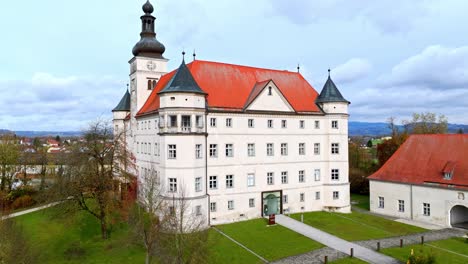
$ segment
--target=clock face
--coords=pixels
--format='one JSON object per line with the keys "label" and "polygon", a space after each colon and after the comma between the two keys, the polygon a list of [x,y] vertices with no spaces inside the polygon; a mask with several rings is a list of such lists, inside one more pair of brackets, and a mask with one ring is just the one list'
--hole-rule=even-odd
{"label": "clock face", "polygon": [[156,64],[152,61],[149,61],[147,64],[147,66],[148,70],[152,71],[156,68]]}

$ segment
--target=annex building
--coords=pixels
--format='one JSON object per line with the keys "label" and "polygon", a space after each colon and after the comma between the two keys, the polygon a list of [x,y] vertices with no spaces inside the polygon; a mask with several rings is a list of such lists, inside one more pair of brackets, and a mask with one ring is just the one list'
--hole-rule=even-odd
{"label": "annex building", "polygon": [[411,135],[385,164],[375,173],[369,177],[370,183],[370,210],[376,213],[414,220],[449,227],[454,226],[468,228],[468,135],[458,134],[443,134],[439,135]]}
{"label": "annex building", "polygon": [[135,157],[139,188],[146,184],[141,176],[152,171],[163,189],[162,195],[168,199],[176,199],[182,195],[189,201],[193,214],[206,219],[208,224],[216,224],[239,221],[274,214],[327,210],[350,212],[350,203],[348,173],[348,103],[329,76],[320,94],[309,84],[299,72],[268,69],[210,61],[194,60],[187,65],[183,59],[179,68],[171,71],[167,69],[168,60],[163,55],[165,48],[156,38],[153,7],[148,0],[143,7],[141,40],[133,47],[133,57],[130,61],[130,86],[119,103],[113,110],[115,133],[124,132],[128,148]]}

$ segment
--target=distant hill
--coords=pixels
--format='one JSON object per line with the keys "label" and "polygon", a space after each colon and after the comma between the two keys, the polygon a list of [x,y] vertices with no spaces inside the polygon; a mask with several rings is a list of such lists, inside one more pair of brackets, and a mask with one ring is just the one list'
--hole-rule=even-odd
{"label": "distant hill", "polygon": [[[348,131],[350,136],[377,136],[390,135],[391,131],[388,126],[388,123],[378,122],[372,123],[374,122],[349,122]],[[460,128],[463,129],[464,133],[468,133],[468,125],[458,124],[448,124],[449,133],[456,133]],[[400,126],[396,126],[401,130],[403,130],[403,126],[399,125]]]}
{"label": "distant hill", "polygon": [[83,132],[79,131],[14,131],[14,132],[17,136],[24,137],[32,137],[30,138],[37,137],[49,137],[47,136],[53,137],[57,136],[57,135],[61,137],[70,137],[81,136]]}

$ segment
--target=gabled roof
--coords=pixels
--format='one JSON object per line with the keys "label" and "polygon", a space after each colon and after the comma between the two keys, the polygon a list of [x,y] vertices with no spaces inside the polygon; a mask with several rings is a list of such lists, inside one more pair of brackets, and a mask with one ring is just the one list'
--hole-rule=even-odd
{"label": "gabled roof", "polygon": [[[234,111],[242,111],[248,99],[257,83],[267,80],[273,80],[281,92],[296,112],[304,112],[321,113],[319,107],[315,104],[318,94],[312,86],[305,80],[301,74],[294,72],[276,70],[259,68],[215,62],[196,60],[186,65],[198,86],[207,94],[208,107],[214,109],[220,109]],[[158,93],[164,89],[177,71],[173,71],[163,75],[148,99],[140,110],[137,115],[143,115],[158,111],[159,107],[159,97]]]}
{"label": "gabled roof", "polygon": [[252,103],[271,80],[267,80],[265,81],[257,82],[252,89],[250,95],[249,95],[243,108],[245,109],[246,108]]}
{"label": "gabled roof", "polygon": [[196,93],[202,94],[206,94],[198,85],[186,65],[184,59],[180,66],[170,80],[166,85],[158,94],[173,92]]}
{"label": "gabled roof", "polygon": [[112,110],[113,112],[116,111],[130,111],[130,94],[127,89],[124,95],[117,106]]}
{"label": "gabled roof", "polygon": [[321,92],[316,101],[317,103],[336,102],[340,102],[351,103],[348,101],[343,97],[333,81],[332,80],[330,76],[328,76],[328,78]]}
{"label": "gabled roof", "polygon": [[[368,178],[372,180],[378,180],[394,182],[418,184],[431,183],[443,186],[453,185],[455,187],[468,188],[468,135],[464,134],[441,134],[439,135],[411,135],[379,170]],[[444,173],[449,171],[453,173],[451,179],[444,179]]]}

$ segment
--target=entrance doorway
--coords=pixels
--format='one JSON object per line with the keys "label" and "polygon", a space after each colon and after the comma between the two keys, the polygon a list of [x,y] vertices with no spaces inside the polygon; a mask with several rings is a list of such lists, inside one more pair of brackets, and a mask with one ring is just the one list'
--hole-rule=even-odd
{"label": "entrance doorway", "polygon": [[456,205],[451,209],[450,214],[450,223],[452,227],[456,227],[461,228],[468,229],[468,208],[464,206],[460,205]]}
{"label": "entrance doorway", "polygon": [[262,195],[262,216],[268,216],[274,214],[281,214],[282,212],[282,198],[281,200],[282,195],[282,191],[273,191],[269,192],[263,192]]}

